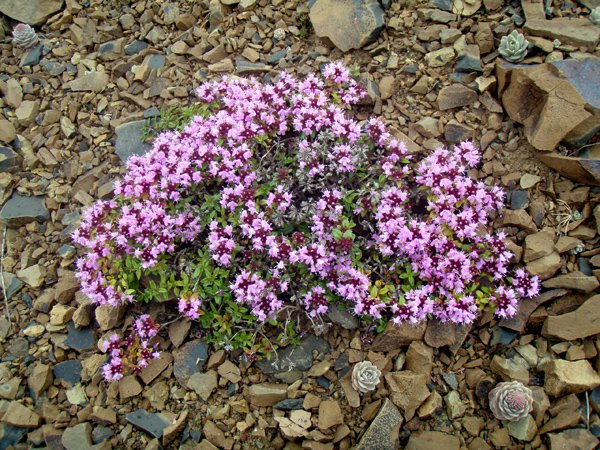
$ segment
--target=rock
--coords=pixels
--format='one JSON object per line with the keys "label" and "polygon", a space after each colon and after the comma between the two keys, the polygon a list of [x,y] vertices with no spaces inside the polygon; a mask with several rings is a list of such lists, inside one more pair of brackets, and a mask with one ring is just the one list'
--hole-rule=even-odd
{"label": "rock", "polygon": [[474,130],[471,128],[452,119],[445,126],[444,133],[444,137],[447,143],[457,143],[462,142],[468,140],[472,140],[474,136]]}
{"label": "rock", "polygon": [[[384,100],[389,99],[393,95],[394,91],[395,78],[392,76],[384,76],[379,82],[379,89],[381,93],[381,99]],[[0,128],[1,130],[1,125]]]}
{"label": "rock", "polygon": [[15,114],[17,121],[18,125],[24,127],[28,127],[33,123],[37,116],[39,112],[39,103],[35,101],[29,100],[24,100],[18,108],[16,109]]}
{"label": "rock", "polygon": [[40,421],[39,415],[16,400],[9,403],[9,404],[4,414],[3,421],[14,426],[24,428],[37,428]]}
{"label": "rock", "polygon": [[75,308],[73,307],[60,304],[56,304],[52,309],[50,313],[50,325],[64,325],[71,320],[72,317],[75,310]]}
{"label": "rock", "polygon": [[541,230],[543,231],[526,236],[525,240],[523,260],[527,263],[540,258],[551,254],[554,250],[554,232],[551,230]]}
{"label": "rock", "polygon": [[373,351],[380,352],[386,352],[395,350],[412,342],[423,339],[427,325],[426,323],[421,323],[414,325],[407,322],[404,322],[397,326],[390,321],[383,332],[375,338],[371,348]]}
{"label": "rock", "polygon": [[188,342],[181,347],[173,351],[174,363],[174,373],[181,385],[186,385],[189,378],[192,374],[202,371],[208,358],[207,347],[203,341],[196,339],[196,340]]}
{"label": "rock", "polygon": [[17,377],[14,377],[4,383],[0,384],[0,397],[6,400],[14,400],[18,393],[20,387],[21,379]]}
{"label": "rock", "polygon": [[437,100],[438,107],[441,111],[459,107],[467,106],[475,102],[478,97],[477,92],[460,84],[452,84],[454,85],[447,86],[441,89],[438,95]]}
{"label": "rock", "polygon": [[164,410],[166,403],[169,399],[170,393],[168,385],[165,381],[160,381],[155,383],[154,383],[146,389],[145,389],[143,393],[143,397],[149,401],[151,406],[157,410]]}
{"label": "rock", "polygon": [[279,429],[281,433],[285,438],[289,440],[293,440],[299,438],[306,437],[308,433],[306,429],[298,424],[289,419],[285,417],[274,417],[275,421],[279,424]]}
{"label": "rock", "polygon": [[538,429],[534,419],[531,415],[527,415],[527,416],[517,421],[510,421],[507,426],[510,436],[520,441],[529,442],[533,440],[537,433]]}
{"label": "rock", "polygon": [[58,303],[65,304],[69,304],[74,297],[75,293],[79,290],[80,285],[79,281],[76,277],[74,272],[70,271],[64,271],[55,287],[55,299]]}
{"label": "rock", "polygon": [[448,23],[456,20],[456,15],[449,12],[436,9],[424,8],[418,8],[417,13],[419,18],[423,21],[430,21],[438,23]]}
{"label": "rock", "polygon": [[537,154],[537,156],[542,162],[562,175],[583,184],[600,185],[600,169],[598,166],[598,158],[570,157],[555,153]]}
{"label": "rock", "polygon": [[175,322],[169,326],[168,331],[169,339],[175,348],[179,348],[188,335],[192,324],[191,320],[187,320],[183,319]]}
{"label": "rock", "polygon": [[452,390],[444,397],[444,401],[446,405],[446,411],[449,419],[452,420],[462,417],[465,413],[466,409],[466,405],[461,400],[459,392]]}
{"label": "rock", "polygon": [[26,433],[27,435],[27,429],[23,428],[15,427],[4,423],[0,423],[0,448],[6,449],[10,448],[19,442]]}
{"label": "rock", "polygon": [[218,382],[217,371],[211,370],[205,373],[195,373],[188,379],[187,384],[188,389],[194,390],[202,400],[206,402],[210,397],[212,393],[218,386]]}
{"label": "rock", "polygon": [[489,368],[498,375],[505,381],[512,381],[514,380],[519,381],[528,386],[530,380],[529,367],[527,363],[524,359],[517,355],[510,358],[505,358],[495,354]]}
{"label": "rock", "polygon": [[458,437],[441,432],[435,431],[424,431],[422,432],[412,433],[409,440],[405,450],[434,450],[438,449],[451,450],[460,450],[460,441]]}
{"label": "rock", "polygon": [[455,71],[460,73],[483,72],[482,65],[480,55],[480,48],[476,45],[466,45],[465,48],[458,52],[457,58],[457,62],[455,66]]}
{"label": "rock", "polygon": [[109,80],[109,75],[104,72],[93,71],[66,83],[66,87],[75,92],[85,91],[98,93],[103,91],[107,87]]}
{"label": "rock", "polygon": [[267,383],[252,384],[248,389],[248,399],[253,406],[272,406],[278,402],[287,398],[287,385]]}
{"label": "rock", "polygon": [[384,13],[378,1],[374,0],[315,0],[310,6],[309,17],[317,36],[329,38],[334,45],[344,52],[354,49],[358,49],[377,38],[384,25]]}
{"label": "rock", "polygon": [[526,208],[529,204],[529,196],[528,192],[523,190],[516,189],[510,192],[510,208],[514,210]]}
{"label": "rock", "polygon": [[350,330],[354,330],[358,328],[359,324],[357,316],[351,312],[345,309],[341,309],[336,306],[332,306],[334,307],[330,307],[327,313],[327,317],[334,323],[346,329]]}
{"label": "rock", "polygon": [[572,429],[560,432],[561,433],[552,433],[547,435],[549,442],[549,450],[555,450],[567,449],[572,450],[592,450],[598,447],[599,439],[586,429],[579,428],[577,429]]}
{"label": "rock", "polygon": [[561,275],[545,281],[541,284],[546,288],[560,288],[571,289],[584,292],[592,292],[600,286],[600,283],[596,277],[592,276],[588,276],[581,272],[577,271]]}
{"label": "rock", "polygon": [[402,417],[396,406],[386,397],[377,415],[373,420],[361,438],[360,442],[356,445],[356,450],[389,449],[394,449],[398,448],[399,431],[403,421]]}
{"label": "rock", "polygon": [[420,120],[414,124],[414,130],[416,131],[424,137],[428,138],[433,137],[438,137],[442,134],[439,129],[439,120],[435,118],[431,117],[425,117]]}
{"label": "rock", "polygon": [[107,331],[117,327],[121,324],[124,315],[127,309],[125,305],[119,305],[115,307],[111,305],[99,305],[95,311],[95,317],[102,331]]}
{"label": "rock", "polygon": [[428,398],[430,394],[427,384],[431,378],[424,374],[407,371],[401,371],[399,372],[392,372],[385,375],[386,382],[391,393],[390,398],[394,404],[398,407],[407,422],[414,417],[415,412],[422,402]]}
{"label": "rock", "polygon": [[443,67],[449,64],[453,59],[455,55],[454,49],[451,47],[441,47],[443,48],[427,53],[425,56],[425,60],[428,66],[434,68],[439,67]]}
{"label": "rock", "polygon": [[17,277],[24,282],[29,286],[35,289],[41,287],[44,281],[45,275],[45,268],[37,264],[24,269],[17,271]]}
{"label": "rock", "polygon": [[139,53],[148,47],[148,43],[138,40],[134,40],[134,41],[124,47],[124,51],[126,55],[131,56],[135,55]]}
{"label": "rock", "polygon": [[530,274],[539,276],[542,280],[546,280],[550,278],[559,270],[562,265],[561,257],[558,252],[554,252],[549,255],[543,257],[531,262],[526,265],[526,269]]}
{"label": "rock", "polygon": [[119,380],[119,396],[121,400],[125,400],[129,398],[134,397],[138,395],[142,392],[142,387],[134,375],[128,375]]}
{"label": "rock", "polygon": [[82,351],[83,350],[89,350],[95,347],[96,341],[93,330],[91,328],[77,329],[74,323],[70,322],[67,326],[68,333],[67,338],[64,342],[65,345],[71,348]]}
{"label": "rock", "polygon": [[45,198],[41,196],[37,197],[29,197],[18,194],[13,194],[9,200],[5,204],[0,211],[0,219],[8,223],[11,227],[24,225],[35,220],[42,222],[49,219],[49,213],[44,204]]}
{"label": "rock", "polygon": [[159,358],[152,360],[146,367],[141,370],[140,377],[145,384],[148,385],[155,379],[170,365],[173,360],[173,356],[168,352],[161,352]]}
{"label": "rock", "polygon": [[117,416],[115,411],[110,408],[103,408],[98,406],[94,406],[91,415],[90,413],[90,418],[93,422],[101,424],[106,425],[116,424],[117,420]]}
{"label": "rock", "polygon": [[540,177],[536,175],[529,174],[525,174],[521,177],[520,182],[520,187],[523,189],[528,189],[535,186],[537,184],[541,181],[541,177]]}
{"label": "rock", "polygon": [[452,10],[455,14],[459,14],[463,16],[470,16],[474,14],[478,11],[482,4],[482,0],[453,0],[453,5]]}
{"label": "rock", "polygon": [[548,395],[558,397],[572,393],[576,394],[590,390],[600,386],[600,377],[587,360],[574,361],[574,362],[562,360],[553,360],[546,363],[543,368],[545,375],[545,382],[544,387]]}
{"label": "rock", "polygon": [[418,409],[418,417],[423,420],[429,419],[441,411],[443,407],[443,400],[441,396],[437,391],[433,391],[429,396],[422,404]]}
{"label": "rock", "polygon": [[412,341],[406,353],[406,358],[404,368],[411,371],[418,373],[430,374],[433,367],[433,349],[424,344],[422,341]]}
{"label": "rock", "polygon": [[37,397],[51,385],[54,379],[51,367],[47,365],[40,363],[36,363],[32,370],[31,374],[28,378],[28,385],[32,391]]}
{"label": "rock", "polygon": [[526,18],[526,22],[523,29],[533,36],[537,36],[546,37],[552,40],[557,39],[562,43],[572,45],[579,47],[585,47],[591,50],[596,47],[600,38],[600,29],[592,24],[593,23],[586,18],[561,17],[550,20],[546,20],[545,15],[544,4],[542,0],[522,0],[521,2]]}
{"label": "rock", "polygon": [[320,353],[327,353],[330,351],[327,343],[323,338],[310,335],[302,340],[298,346],[289,346],[285,348],[277,350],[276,355],[269,360],[264,358],[256,363],[257,367],[265,374],[275,374],[283,372],[300,371],[307,371],[313,366],[313,351]]}
{"label": "rock", "polygon": [[69,360],[56,364],[53,368],[55,378],[65,381],[68,385],[75,385],[80,383],[81,379],[82,365],[80,361],[76,360]]}
{"label": "rock", "polygon": [[105,442],[94,445],[92,441],[92,425],[88,422],[84,422],[72,427],[66,428],[62,435],[61,440],[62,446],[67,450],[107,450],[111,448],[110,442]]}
{"label": "rock", "polygon": [[16,130],[13,124],[7,120],[3,119],[0,119],[0,142],[9,143],[15,139],[16,135]]}
{"label": "rock", "polygon": [[223,377],[223,378],[232,383],[238,383],[242,379],[241,374],[240,368],[227,359],[224,363],[219,366],[218,371],[219,376]]}
{"label": "rock", "polygon": [[574,311],[556,316],[549,316],[545,322],[542,331],[543,336],[551,338],[555,338],[566,341],[572,341],[577,339],[581,339],[598,334],[600,334],[600,295],[595,295],[587,300],[578,308]]}
{"label": "rock", "polygon": [[[0,146],[0,172],[6,172],[13,173],[17,171],[21,168],[22,161],[22,157],[11,149],[7,147]],[[0,136],[2,132],[0,129]]]}
{"label": "rock", "polygon": [[502,222],[502,226],[515,226],[521,229],[523,229],[529,232],[533,232],[537,231],[537,228],[531,217],[527,213],[524,209],[514,210],[506,209],[503,213]]}
{"label": "rock", "polygon": [[160,414],[150,413],[142,409],[137,410],[125,415],[126,421],[139,428],[156,438],[159,439],[163,436],[163,430],[171,424],[169,420]]}
{"label": "rock", "polygon": [[3,90],[4,100],[9,107],[16,109],[20,106],[23,99],[23,93],[22,88],[18,81],[14,79],[10,78],[6,81],[5,87]]}
{"label": "rock", "polygon": [[64,116],[62,116],[60,121],[61,129],[66,138],[70,138],[74,136],[76,134],[77,130],[76,126],[74,125],[68,117]]}
{"label": "rock", "polygon": [[84,388],[80,383],[65,391],[68,402],[72,405],[86,405],[89,401],[85,392]]}
{"label": "rock", "polygon": [[115,131],[117,136],[115,146],[115,152],[122,161],[126,161],[130,157],[134,155],[139,156],[146,154],[151,149],[151,145],[142,141],[143,129],[147,122],[144,119],[139,121],[129,122],[118,126]]}
{"label": "rock", "polygon": [[43,25],[49,17],[59,12],[63,8],[64,0],[29,0],[24,3],[17,0],[0,0],[0,12],[17,21],[31,25]]}
{"label": "rock", "polygon": [[203,428],[203,433],[207,440],[209,441],[217,447],[221,448],[225,448],[225,442],[226,440],[225,435],[221,429],[217,427],[215,423],[210,420],[208,420],[205,424]]}
{"label": "rock", "polygon": [[[524,125],[526,138],[538,150],[554,150],[563,139],[573,145],[584,145],[598,129],[600,118],[600,95],[594,87],[600,83],[600,58],[587,58],[582,60],[569,60],[529,66],[517,66],[506,63],[498,63],[497,68],[508,71],[507,80],[499,88],[502,93],[502,102],[511,119]],[[529,95],[533,92],[537,94],[526,103],[523,102],[523,95]]]}
{"label": "rock", "polygon": [[451,322],[443,322],[443,323],[436,319],[432,319],[428,321],[426,331],[424,337],[425,342],[432,348],[439,348],[452,345],[456,339],[456,330],[458,326]]}
{"label": "rock", "polygon": [[342,424],[344,422],[344,418],[339,404],[336,400],[326,400],[320,403],[319,409],[318,428],[322,430],[326,430],[336,425]]}
{"label": "rock", "polygon": [[166,448],[167,444],[168,445],[178,437],[180,436],[181,432],[185,426],[189,415],[189,412],[186,408],[179,416],[176,421],[175,421],[163,430],[162,445]]}

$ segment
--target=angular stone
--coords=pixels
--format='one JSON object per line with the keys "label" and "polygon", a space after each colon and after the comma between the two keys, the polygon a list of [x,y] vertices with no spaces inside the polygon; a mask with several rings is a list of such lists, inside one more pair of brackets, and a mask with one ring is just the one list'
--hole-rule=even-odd
{"label": "angular stone", "polygon": [[173,356],[168,352],[161,352],[159,358],[152,360],[146,367],[141,370],[140,377],[145,384],[148,385],[155,379],[170,365],[173,360]]}
{"label": "angular stone", "polygon": [[49,17],[57,13],[63,8],[64,0],[29,0],[25,3],[18,0],[0,0],[0,12],[17,21],[31,25],[43,25]]}
{"label": "angular stone", "polygon": [[530,66],[517,66],[506,63],[498,63],[497,71],[508,71],[507,80],[499,86],[502,92],[502,102],[511,119],[524,125],[526,138],[538,150],[554,150],[561,141],[565,140],[574,145],[584,145],[600,127],[600,95],[595,88],[600,82],[600,58],[589,58],[581,60],[570,60]]}
{"label": "angular stone", "polygon": [[510,421],[508,424],[509,435],[516,439],[525,442],[531,442],[537,433],[538,429],[534,419],[531,415],[527,415],[527,416],[517,421]]}
{"label": "angular stone", "polygon": [[253,406],[272,406],[278,402],[287,398],[287,385],[267,383],[252,384],[248,390],[248,399]]}
{"label": "angular stone", "polygon": [[11,401],[4,415],[3,421],[14,426],[24,428],[37,428],[40,421],[40,416],[27,407],[16,401]]}
{"label": "angular stone", "polygon": [[73,322],[69,322],[67,326],[68,333],[67,338],[64,342],[68,347],[78,350],[89,350],[95,347],[96,342],[93,330],[91,328],[77,329]]}
{"label": "angular stone", "polygon": [[446,411],[449,419],[452,420],[462,417],[465,413],[466,409],[466,405],[463,403],[459,393],[454,390],[448,393],[444,398],[446,406]]}
{"label": "angular stone", "polygon": [[374,0],[316,0],[310,4],[309,17],[317,36],[329,38],[333,44],[343,52],[360,48],[376,39],[384,25],[384,13],[378,1]]}
{"label": "angular stone", "polygon": [[156,438],[160,439],[162,437],[164,429],[170,425],[171,425],[170,421],[160,414],[150,413],[142,409],[139,409],[135,411],[127,414],[125,416],[126,421],[139,428]]}
{"label": "angular stone", "polygon": [[187,388],[194,390],[199,397],[205,402],[209,399],[211,394],[218,386],[218,379],[217,374],[213,369],[205,373],[195,373],[188,379],[187,384]]}
{"label": "angular stone", "polygon": [[422,431],[424,432],[412,433],[405,449],[406,450],[435,450],[439,449],[450,450],[460,450],[460,441],[458,437],[441,432],[435,431]]}
{"label": "angular stone", "polygon": [[88,422],[84,422],[68,428],[62,433],[61,442],[62,446],[67,450],[107,450],[111,448],[110,442],[104,442],[94,445],[92,439],[92,425]]}
{"label": "angular stone", "polygon": [[67,83],[66,86],[75,92],[83,91],[94,92],[98,93],[103,91],[107,87],[109,80],[109,76],[106,72],[101,72],[93,71]]}
{"label": "angular stone", "polygon": [[599,441],[600,440],[588,430],[579,428],[580,429],[572,429],[560,432],[561,433],[552,433],[547,435],[549,442],[549,449],[552,450],[564,449],[575,450],[592,450],[597,448]]}
{"label": "angular stone", "polygon": [[17,276],[24,282],[29,286],[35,289],[41,287],[44,281],[45,275],[45,268],[37,264],[18,271],[17,272]]}
{"label": "angular stone", "polygon": [[430,393],[427,384],[431,378],[424,374],[416,373],[409,371],[401,371],[399,372],[392,372],[385,375],[386,382],[391,393],[390,398],[394,404],[398,407],[407,422],[412,419],[418,407],[429,397]]}
{"label": "angular stone", "polygon": [[306,429],[286,417],[275,417],[275,421],[279,424],[279,429],[281,433],[286,439],[293,440],[299,438],[306,437],[308,433]]}
{"label": "angular stone", "polygon": [[457,325],[451,322],[441,322],[435,318],[428,321],[428,322],[426,331],[424,337],[425,342],[432,348],[438,348],[451,345],[455,342]]}
{"label": "angular stone", "polygon": [[443,48],[427,53],[425,56],[425,60],[428,66],[434,68],[439,67],[443,67],[447,65],[454,59],[455,53],[453,47],[441,47]]}
{"label": "angular stone", "polygon": [[318,428],[322,430],[326,430],[336,425],[342,424],[344,420],[344,417],[338,402],[335,400],[326,400],[320,403],[319,409]]}
{"label": "angular stone", "polygon": [[574,311],[556,316],[549,316],[545,322],[542,331],[542,335],[551,338],[555,338],[566,341],[572,341],[577,339],[581,339],[598,334],[600,334],[600,295],[595,295],[587,300],[578,308]]}
{"label": "angular stone", "polygon": [[75,385],[81,381],[82,365],[80,361],[76,360],[69,360],[56,364],[53,369],[54,375],[57,379],[64,380],[67,384],[71,385]]}
{"label": "angular stone", "polygon": [[49,213],[45,206],[45,197],[40,196],[34,197],[23,196],[19,194],[13,194],[0,211],[0,219],[8,223],[9,226],[21,226],[36,220],[40,222],[46,221],[49,217]]}
{"label": "angular stone", "polygon": [[429,347],[421,341],[412,341],[406,353],[406,358],[404,368],[411,371],[418,373],[430,374],[433,367],[433,349]]}
{"label": "angular stone", "polygon": [[554,250],[554,232],[550,230],[541,230],[543,231],[526,236],[525,240],[523,260],[527,263],[540,258],[551,254]]}
{"label": "angular stone", "polygon": [[454,85],[447,86],[441,89],[438,95],[437,102],[439,110],[446,110],[459,107],[467,106],[475,102],[478,98],[477,92],[464,86],[461,84],[452,84]]}
{"label": "angular stone", "polygon": [[[586,18],[559,17],[551,20],[539,19],[527,20],[523,28],[527,32],[532,35],[548,38],[552,40],[557,39],[563,43],[580,47],[585,47],[590,50],[594,48],[598,43],[600,39],[600,29]],[[523,0],[522,3],[528,2],[530,0]]]}
{"label": "angular stone", "polygon": [[346,329],[350,330],[354,330],[358,328],[359,322],[357,316],[351,312],[347,310],[343,310],[336,306],[331,306],[327,313],[327,317],[334,323]]}
{"label": "angular stone", "polygon": [[9,143],[15,139],[16,135],[16,129],[12,123],[5,119],[0,119],[0,142]]}
{"label": "angular stone", "polygon": [[119,380],[119,396],[121,400],[125,400],[129,398],[134,397],[138,395],[142,392],[142,387],[134,375],[129,375]]}
{"label": "angular stone", "polygon": [[186,385],[189,378],[192,374],[202,371],[208,358],[208,350],[206,344],[200,340],[191,341],[185,344],[181,347],[173,351],[174,363],[174,367],[173,372],[180,384]]}
{"label": "angular stone", "polygon": [[28,384],[30,388],[37,397],[44,391],[52,384],[53,380],[53,376],[52,369],[50,366],[40,363],[36,363],[32,370],[31,374],[28,378]]}
{"label": "angular stone", "polygon": [[10,77],[6,82],[5,88],[3,91],[5,101],[8,106],[16,110],[20,105],[23,99],[23,93],[22,88],[18,81]]}
{"label": "angular stone", "polygon": [[562,288],[585,292],[591,292],[597,289],[600,283],[596,277],[592,276],[588,276],[581,272],[575,271],[552,278],[545,281],[541,284],[546,288]]}
{"label": "angular stone", "polygon": [[115,131],[117,136],[115,144],[115,152],[122,161],[126,161],[130,157],[134,155],[139,156],[146,154],[151,149],[151,145],[146,143],[142,140],[144,126],[148,123],[144,120],[129,122],[118,126]]}
{"label": "angular stone", "polygon": [[372,350],[378,352],[386,352],[395,350],[403,346],[409,345],[411,342],[423,339],[427,325],[426,323],[421,323],[414,325],[407,322],[404,322],[399,325],[394,324],[390,321],[383,332],[376,337],[371,347]]}
{"label": "angular stone", "polygon": [[529,299],[518,303],[517,313],[514,317],[502,320],[499,325],[505,328],[522,333],[525,329],[528,319],[535,309],[548,301],[565,295],[569,292],[566,290],[558,289],[545,292],[532,299]]}
{"label": "angular stone", "polygon": [[277,350],[277,354],[269,360],[264,358],[256,363],[257,367],[265,374],[275,374],[284,372],[301,371],[307,371],[313,366],[313,351],[324,354],[330,351],[328,344],[323,338],[311,335],[302,340],[298,346],[290,346]]}
{"label": "angular stone", "polygon": [[501,377],[505,381],[512,381],[514,380],[519,381],[528,386],[530,380],[529,367],[524,359],[517,355],[511,358],[505,358],[495,354],[490,365],[490,369]]}
{"label": "angular stone", "polygon": [[574,362],[562,360],[553,360],[546,363],[543,368],[546,374],[544,386],[547,394],[551,396],[558,397],[572,393],[576,394],[594,389],[600,385],[600,377],[587,360],[574,361]]}
{"label": "angular stone", "polygon": [[546,280],[550,278],[559,270],[562,265],[561,257],[556,251],[548,255],[531,262],[526,265],[526,269],[530,274],[539,276],[541,280]]}
{"label": "angular stone", "polygon": [[126,310],[126,306],[122,305],[115,307],[111,305],[101,305],[96,308],[95,313],[95,317],[102,331],[107,331],[119,326],[123,319]]}

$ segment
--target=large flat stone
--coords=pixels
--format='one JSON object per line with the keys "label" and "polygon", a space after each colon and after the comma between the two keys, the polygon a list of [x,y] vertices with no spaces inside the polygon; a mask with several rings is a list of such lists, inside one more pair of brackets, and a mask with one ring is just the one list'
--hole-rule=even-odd
{"label": "large flat stone", "polygon": [[64,2],[63,0],[0,0],[0,12],[17,21],[31,25],[43,25],[49,17],[62,9]]}
{"label": "large flat stone", "polygon": [[15,193],[5,204],[0,211],[0,220],[7,222],[9,226],[19,226],[35,221],[43,222],[49,218],[49,213],[45,205],[45,197],[41,196],[24,196]]}
{"label": "large flat stone", "polygon": [[129,122],[121,125],[116,128],[116,135],[115,152],[122,161],[126,161],[130,157],[134,155],[139,156],[143,155],[151,149],[151,145],[142,141],[143,129],[146,123],[145,119],[140,121]]}
{"label": "large flat stone", "polygon": [[542,332],[544,336],[568,341],[588,337],[600,333],[600,295],[596,295],[590,298],[574,311],[557,316],[549,316],[545,321]]}

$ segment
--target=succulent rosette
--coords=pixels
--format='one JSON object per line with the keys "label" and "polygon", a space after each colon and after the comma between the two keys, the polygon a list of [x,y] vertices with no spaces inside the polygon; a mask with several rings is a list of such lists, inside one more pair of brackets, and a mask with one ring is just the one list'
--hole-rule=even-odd
{"label": "succulent rosette", "polygon": [[363,361],[355,365],[352,374],[352,387],[360,393],[366,393],[375,390],[380,381],[381,371],[369,361]]}
{"label": "succulent rosette", "polygon": [[529,43],[523,35],[514,29],[510,34],[501,38],[500,44],[498,50],[501,56],[508,61],[516,63],[522,61],[526,56]]}
{"label": "succulent rosette", "polygon": [[494,416],[500,420],[517,421],[527,416],[532,409],[533,399],[531,390],[518,381],[512,381],[510,382],[502,382],[489,392],[488,396],[490,408]]}
{"label": "succulent rosette", "polygon": [[26,50],[31,48],[35,46],[39,43],[39,39],[34,29],[30,25],[21,23],[17,24],[13,30],[13,40],[14,44],[18,47]]}

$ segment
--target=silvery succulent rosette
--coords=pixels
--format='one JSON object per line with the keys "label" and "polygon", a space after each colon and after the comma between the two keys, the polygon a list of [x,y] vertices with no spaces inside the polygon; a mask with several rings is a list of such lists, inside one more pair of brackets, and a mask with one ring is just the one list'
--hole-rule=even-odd
{"label": "silvery succulent rosette", "polygon": [[527,416],[533,407],[533,399],[531,390],[518,381],[502,382],[496,385],[496,387],[489,392],[488,396],[490,409],[495,417],[500,420],[517,421]]}
{"label": "silvery succulent rosette", "polygon": [[524,35],[515,30],[514,30],[508,35],[502,37],[498,49],[498,51],[502,57],[508,61],[515,63],[522,61],[526,56],[529,43],[526,39]]}
{"label": "silvery succulent rosette", "polygon": [[39,43],[39,39],[34,29],[30,25],[21,23],[17,24],[13,30],[13,41],[14,45],[25,50],[29,49],[35,46]]}
{"label": "silvery succulent rosette", "polygon": [[355,365],[352,374],[352,387],[360,393],[364,393],[375,390],[380,381],[381,371],[369,361],[363,361]]}
{"label": "silvery succulent rosette", "polygon": [[600,26],[600,7],[597,7],[592,9],[590,14],[589,17],[590,21],[594,24],[598,26]]}

